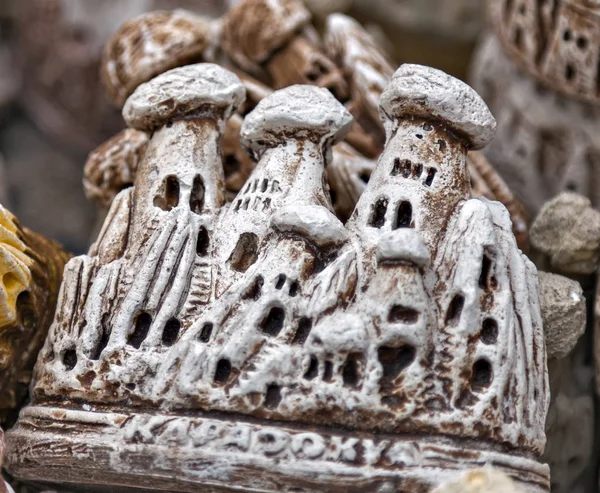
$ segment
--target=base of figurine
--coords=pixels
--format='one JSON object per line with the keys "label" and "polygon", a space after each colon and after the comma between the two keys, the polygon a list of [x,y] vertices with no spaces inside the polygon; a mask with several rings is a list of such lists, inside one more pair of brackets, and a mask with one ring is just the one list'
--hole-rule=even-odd
{"label": "base of figurine", "polygon": [[35,406],[23,409],[18,425],[6,434],[6,465],[10,473],[20,480],[48,483],[60,483],[66,487],[93,492],[167,492],[240,493],[324,492],[363,493],[429,493],[431,488],[456,477],[467,469],[492,466],[512,477],[525,493],[549,493],[549,467],[533,460],[484,448],[488,444],[475,441],[461,443],[445,437],[417,437],[358,433],[301,426],[284,423],[266,423],[233,415],[191,416],[100,411],[85,404],[82,410]]}

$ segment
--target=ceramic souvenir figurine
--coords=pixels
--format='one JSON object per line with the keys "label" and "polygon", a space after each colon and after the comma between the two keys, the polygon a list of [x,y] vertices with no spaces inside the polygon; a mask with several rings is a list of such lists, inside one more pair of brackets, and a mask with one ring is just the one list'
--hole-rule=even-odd
{"label": "ceramic souvenir figurine", "polygon": [[[294,84],[309,84],[329,88],[354,116],[355,121],[343,141],[332,148],[332,158],[327,170],[330,193],[335,213],[343,222],[349,218],[372,173],[385,141],[385,133],[379,117],[379,99],[394,71],[391,63],[374,40],[357,21],[345,15],[332,14],[325,19],[323,40],[308,22],[309,13],[299,0],[242,0],[221,19],[212,21],[189,12],[151,12],[132,19],[119,28],[106,45],[102,66],[102,74],[107,94],[114,104],[121,107],[138,85],[171,68],[195,62],[215,62],[235,71],[246,87],[247,101],[238,111],[242,116],[253,109],[259,101],[271,93],[272,89]],[[93,153],[86,167],[86,189],[88,196],[98,199],[97,194],[103,194],[102,206],[126,185],[133,185],[133,165],[143,136],[133,135],[131,129],[101,147]],[[521,247],[526,249],[528,219],[522,207],[500,177],[479,152],[471,152],[468,159],[470,178],[474,195],[502,201],[510,211],[515,233]],[[243,152],[239,140],[241,118],[235,114],[228,122],[222,145],[227,195],[230,200],[241,190],[254,165]],[[258,40],[255,47],[246,42],[246,38]],[[125,141],[130,135],[133,141],[129,146]],[[254,12],[268,12],[268,18]]]}
{"label": "ceramic souvenir figurine", "polygon": [[62,276],[63,268],[69,257],[58,244],[22,227],[14,216],[0,205],[0,404],[0,424],[14,421],[20,405],[23,405],[31,379],[31,375],[38,353],[42,346],[52,319]]}
{"label": "ceramic souvenir figurine", "polygon": [[246,116],[240,131],[241,142],[258,163],[234,202],[227,203],[219,143],[232,113],[244,103],[244,85],[238,77],[215,64],[200,64],[172,69],[137,87],[122,110],[129,127],[151,134],[133,185],[116,194],[103,229],[88,254],[69,261],[54,322],[37,365],[32,404],[22,411],[18,425],[7,434],[7,467],[19,479],[130,491],[358,491],[425,493],[485,463],[510,476],[525,493],[549,492],[548,467],[536,461],[545,445],[544,426],[549,396],[536,267],[518,250],[508,212],[499,202],[471,198],[466,152],[484,147],[494,136],[495,121],[484,103],[470,87],[440,71],[416,65],[401,65],[382,94],[380,108],[387,139],[384,150],[346,227],[334,214],[325,177],[333,145],[343,139],[353,121],[350,114],[327,89],[299,84],[271,93]]}
{"label": "ceramic souvenir figurine", "polygon": [[596,183],[599,177],[600,150],[596,137],[600,129],[600,94],[598,90],[598,63],[600,44],[600,6],[597,1],[579,0],[552,0],[545,2],[530,0],[489,0],[490,26],[493,31],[481,44],[474,61],[471,80],[490,107],[498,122],[498,135],[485,154],[506,180],[513,191],[527,206],[530,215],[535,215],[545,201],[564,191],[573,191],[589,197],[596,208],[600,203],[600,197]]}

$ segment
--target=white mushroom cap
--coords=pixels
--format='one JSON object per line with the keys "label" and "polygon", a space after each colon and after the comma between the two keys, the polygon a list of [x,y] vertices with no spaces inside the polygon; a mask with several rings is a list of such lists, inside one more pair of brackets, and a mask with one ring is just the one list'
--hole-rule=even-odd
{"label": "white mushroom cap", "polygon": [[158,76],[150,81],[139,86],[127,100],[123,109],[123,117],[128,125],[139,130],[149,131],[162,126],[174,119],[206,112],[219,112],[226,118],[245,101],[245,89],[239,78],[231,72],[215,64],[196,64],[173,69]]}
{"label": "white mushroom cap", "polygon": [[353,120],[352,116],[348,111],[327,89],[306,85],[293,85],[275,92],[260,101],[254,110],[246,116],[241,131],[241,139],[243,147],[259,156],[266,148],[273,147],[291,139],[305,139],[316,142],[330,141],[332,144],[341,140],[349,130]]}
{"label": "white mushroom cap", "polygon": [[156,11],[143,14],[124,23],[108,41],[104,51],[101,69],[101,76],[109,99],[121,108],[128,96],[141,84],[166,71],[175,67],[207,60],[217,35],[213,32],[217,29],[216,21],[182,10],[173,11]]}
{"label": "white mushroom cap", "polygon": [[429,265],[430,261],[430,253],[420,233],[412,228],[400,228],[385,234],[379,239],[376,256],[379,263],[386,262],[407,262],[412,263],[420,267],[425,267]]}
{"label": "white mushroom cap", "polygon": [[396,126],[399,120],[417,117],[442,121],[457,133],[458,137],[464,139],[469,149],[476,150],[485,147],[495,136],[496,122],[484,101],[472,88],[463,82],[439,70],[419,65],[404,64],[396,72],[381,97],[380,108],[388,133]]}

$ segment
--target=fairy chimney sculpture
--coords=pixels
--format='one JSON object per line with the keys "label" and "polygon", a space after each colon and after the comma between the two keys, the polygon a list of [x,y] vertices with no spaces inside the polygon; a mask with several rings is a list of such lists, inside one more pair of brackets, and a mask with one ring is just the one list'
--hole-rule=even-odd
{"label": "fairy chimney sculpture", "polygon": [[487,0],[490,32],[482,42],[474,58],[471,80],[492,111],[498,122],[497,137],[485,151],[486,155],[528,209],[529,215],[534,216],[546,201],[565,191],[577,192],[590,198],[596,208],[600,203],[600,194],[596,185],[599,178],[600,152],[597,136],[600,131],[600,75],[598,61],[600,57],[600,4],[595,0],[553,0],[542,2],[531,0]]}
{"label": "fairy chimney sculpture", "polygon": [[32,404],[22,411],[18,425],[7,434],[7,468],[16,478],[126,491],[188,491],[307,492],[360,491],[424,493],[459,476],[464,470],[488,464],[511,476],[525,493],[549,492],[549,469],[536,461],[545,445],[544,426],[548,401],[546,361],[535,266],[517,249],[508,212],[500,203],[471,198],[466,163],[468,149],[481,149],[493,136],[495,122],[482,100],[468,86],[437,70],[415,65],[402,65],[382,95],[381,112],[387,136],[386,148],[347,226],[335,218],[324,173],[331,158],[331,148],[349,129],[352,117],[327,89],[293,85],[264,98],[242,123],[241,142],[259,163],[234,202],[226,203],[218,142],[228,116],[243,101],[243,85],[231,72],[207,63],[171,70],[140,86],[126,102],[123,115],[130,126],[153,132],[132,188],[121,191],[113,202],[104,229],[89,254],[70,260],[54,322],[37,366]]}

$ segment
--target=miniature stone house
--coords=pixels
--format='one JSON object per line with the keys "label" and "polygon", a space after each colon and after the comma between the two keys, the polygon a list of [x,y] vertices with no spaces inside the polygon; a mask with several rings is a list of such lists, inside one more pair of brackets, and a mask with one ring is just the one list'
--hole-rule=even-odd
{"label": "miniature stone house", "polygon": [[[466,151],[483,147],[493,136],[495,121],[473,89],[441,72],[412,64],[400,67],[382,96],[381,110],[387,137],[386,148],[347,226],[334,216],[324,176],[332,146],[349,130],[351,115],[326,89],[296,85],[266,96],[245,119],[240,133],[243,144],[259,162],[235,202],[225,203],[217,143],[228,116],[243,102],[243,85],[231,72],[207,63],[171,70],[140,86],[125,104],[124,115],[130,127],[154,131],[133,186],[117,195],[103,231],[90,252],[69,262],[56,316],[37,367],[33,401],[7,438],[8,469],[17,477],[47,482],[64,481],[98,490],[108,483],[118,488],[194,491],[361,491],[426,493],[464,469],[489,464],[512,476],[529,493],[548,492],[548,468],[534,460],[543,451],[548,382],[535,267],[517,248],[507,210],[499,203],[471,198],[466,169]],[[69,432],[73,422],[81,424],[80,433]]]}

